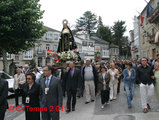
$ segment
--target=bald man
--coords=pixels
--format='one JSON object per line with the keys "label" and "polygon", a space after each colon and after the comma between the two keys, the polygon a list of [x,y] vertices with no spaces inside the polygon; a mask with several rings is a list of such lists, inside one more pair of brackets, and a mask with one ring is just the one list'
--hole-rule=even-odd
{"label": "bald man", "polygon": [[[65,112],[69,113],[71,110],[71,106],[72,108],[72,111],[75,111],[76,99],[76,94],[79,89],[81,86],[82,81],[81,80],[81,73],[79,69],[75,68],[75,64],[74,62],[70,62],[69,65],[68,71],[67,69],[66,72],[65,83],[64,81],[67,93],[67,111]],[[72,100],[72,107],[71,105],[71,98]]]}

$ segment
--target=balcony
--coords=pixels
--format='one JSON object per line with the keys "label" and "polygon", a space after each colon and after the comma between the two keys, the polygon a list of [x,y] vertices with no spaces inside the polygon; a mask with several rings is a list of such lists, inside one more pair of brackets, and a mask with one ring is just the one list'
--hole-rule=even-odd
{"label": "balcony", "polygon": [[47,56],[46,55],[46,51],[44,50],[40,51],[36,50],[34,52],[34,56],[41,57]]}
{"label": "balcony", "polygon": [[155,34],[151,34],[153,35],[149,34],[148,41],[150,44],[155,44]]}
{"label": "balcony", "polygon": [[156,9],[155,8],[153,12],[148,19],[149,22],[151,23],[155,23],[155,24],[159,23],[159,3],[158,1],[158,5]]}

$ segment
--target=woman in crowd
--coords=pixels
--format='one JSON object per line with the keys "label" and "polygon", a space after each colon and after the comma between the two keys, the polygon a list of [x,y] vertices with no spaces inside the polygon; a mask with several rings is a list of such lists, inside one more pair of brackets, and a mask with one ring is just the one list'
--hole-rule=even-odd
{"label": "woman in crowd", "polygon": [[[23,89],[24,93],[22,97],[23,109],[25,109],[25,116],[26,120],[40,120],[40,102],[39,98],[40,94],[40,86],[39,84],[35,82],[36,78],[35,74],[33,73],[28,73],[26,76],[27,83],[24,85]],[[30,110],[32,109],[27,108],[26,105],[33,108],[33,111]],[[35,109],[36,108],[38,109]]]}
{"label": "woman in crowd", "polygon": [[128,63],[127,68],[123,71],[124,79],[123,77],[124,82],[124,86],[126,91],[127,100],[128,106],[128,108],[131,108],[132,107],[131,102],[133,99],[134,94],[135,84],[136,72],[134,68],[132,68],[132,63]]}
{"label": "woman in crowd", "polygon": [[[101,72],[101,66],[97,64],[95,67],[97,71],[97,75],[98,77]],[[97,86],[97,95],[100,95],[100,90]]]}
{"label": "woman in crowd", "polygon": [[113,63],[111,63],[111,70],[110,68],[108,72],[110,75],[110,85],[109,83],[110,89],[110,101],[115,100],[117,96],[117,88],[119,75],[119,71],[116,69],[115,68],[115,64]]}
{"label": "woman in crowd", "polygon": [[15,92],[15,105],[18,106],[19,104],[18,100],[19,102],[19,95],[22,95],[23,93],[23,92],[22,88],[24,84],[26,81],[25,76],[22,72],[22,69],[18,68],[17,69],[17,74],[14,75],[14,84],[13,88]]}
{"label": "woman in crowd", "polygon": [[98,78],[99,76],[98,80],[99,80],[98,84],[98,88],[101,92],[101,101],[102,105],[101,108],[104,108],[104,104],[107,103],[108,103],[109,99],[109,96],[110,92],[109,94],[110,89],[109,86],[110,76],[106,71],[105,67],[103,67],[105,66],[101,67],[101,71],[103,71],[99,74]]}
{"label": "woman in crowd", "polygon": [[122,74],[122,68],[121,68],[119,63],[115,63],[115,67],[119,72],[118,85],[117,90],[117,94],[121,93],[120,92],[120,87],[122,76],[123,72]]}
{"label": "woman in crowd", "polygon": [[[155,73],[154,71],[155,81],[155,85],[156,95],[159,103],[159,63],[157,62],[156,61],[154,65]],[[158,110],[159,112],[159,109]]]}

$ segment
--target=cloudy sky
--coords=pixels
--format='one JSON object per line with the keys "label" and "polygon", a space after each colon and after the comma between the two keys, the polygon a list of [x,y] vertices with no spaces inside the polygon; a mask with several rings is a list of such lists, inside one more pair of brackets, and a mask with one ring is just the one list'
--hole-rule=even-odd
{"label": "cloudy sky", "polygon": [[[137,11],[141,12],[144,8],[146,5],[146,4],[145,0],[40,0],[41,8],[43,10],[45,10],[42,21],[44,22],[44,25],[55,29],[61,31],[62,27],[62,21],[63,19],[67,19],[69,22],[71,27],[75,25],[76,18],[77,19],[82,16],[85,11],[91,11],[97,15],[97,16],[101,16],[103,21],[104,25],[111,26],[113,25],[115,21],[120,20],[126,21],[127,30],[125,34],[125,35],[129,35],[129,30],[133,29],[133,19],[134,15],[138,15]],[[150,0],[146,0],[148,1]]]}

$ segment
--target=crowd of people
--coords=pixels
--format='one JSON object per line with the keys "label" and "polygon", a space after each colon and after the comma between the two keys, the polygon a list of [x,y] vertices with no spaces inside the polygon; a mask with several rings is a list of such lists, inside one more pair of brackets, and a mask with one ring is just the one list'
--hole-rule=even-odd
{"label": "crowd of people", "polygon": [[[14,76],[14,80],[15,102],[15,106],[19,105],[18,97],[22,94],[22,108],[25,112],[25,116],[26,120],[40,120],[40,112],[41,112],[43,120],[59,120],[59,109],[58,112],[56,107],[63,108],[63,97],[67,97],[66,109],[66,113],[76,110],[76,97],[80,98],[85,95],[85,104],[89,104],[90,102],[94,102],[96,96],[101,96],[101,110],[108,105],[112,103],[110,102],[117,99],[121,90],[120,84],[123,82],[127,101],[128,109],[131,109],[132,105],[133,95],[134,97],[135,86],[139,86],[140,90],[141,102],[141,106],[145,114],[151,109],[151,105],[150,107],[152,96],[156,93],[158,101],[159,99],[159,56],[158,54],[156,60],[150,60],[144,57],[140,61],[132,60],[114,60],[109,62],[103,61],[95,63],[91,63],[91,59],[86,59],[85,64],[81,62],[81,66],[76,66],[74,61],[70,61],[66,68],[59,69],[48,65],[43,67],[43,73],[40,73],[36,67],[34,70],[29,70],[28,64],[23,67],[25,68],[17,68],[17,72]],[[2,93],[0,96],[0,120],[4,120],[5,110],[7,107],[7,103],[8,85],[6,81],[0,79],[0,93]],[[36,110],[30,111],[29,107],[36,108]],[[37,110],[39,108],[43,108],[42,112],[41,109]]]}

